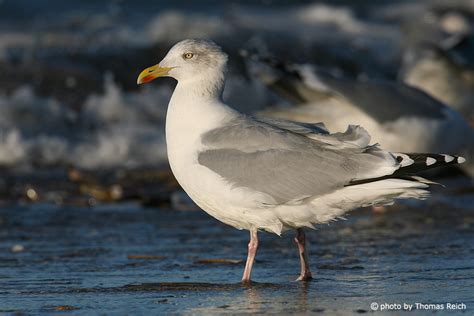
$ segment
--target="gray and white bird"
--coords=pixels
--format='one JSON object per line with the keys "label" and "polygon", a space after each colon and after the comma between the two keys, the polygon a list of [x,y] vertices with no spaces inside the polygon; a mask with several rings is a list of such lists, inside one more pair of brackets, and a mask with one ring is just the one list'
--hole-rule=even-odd
{"label": "gray and white bird", "polygon": [[304,122],[323,121],[329,130],[341,130],[350,124],[361,124],[373,137],[373,141],[392,151],[399,152],[449,152],[467,157],[468,162],[461,167],[471,176],[474,176],[474,163],[470,157],[474,157],[474,131],[469,124],[460,113],[422,91],[399,82],[382,80],[357,80],[333,75],[310,64],[295,64],[282,62],[276,59],[253,54],[248,56],[249,71],[253,77],[257,78],[268,87],[278,93],[295,106],[274,108],[264,111],[261,115]]}
{"label": "gray and white bird", "polygon": [[474,67],[470,64],[466,63],[453,53],[451,47],[445,47],[441,45],[427,44],[409,49],[405,55],[403,61],[403,66],[399,75],[402,80],[407,84],[418,88],[426,92],[444,102],[458,111],[472,124],[474,124]]}
{"label": "gray and white bird", "polygon": [[415,176],[414,172],[441,165],[461,163],[464,158],[448,155],[396,154],[385,151],[376,145],[369,145],[370,137],[362,127],[350,125],[344,133],[330,134],[322,124],[307,124],[269,119],[260,119],[244,115],[226,105],[221,98],[224,85],[227,56],[215,43],[204,40],[184,40],[174,45],[160,63],[142,71],[137,79],[138,84],[148,82],[158,77],[167,76],[175,78],[178,82],[170,101],[166,119],[166,137],[169,163],[178,182],[198,206],[215,218],[238,229],[250,230],[247,260],[242,280],[249,283],[258,244],[257,231],[262,230],[278,234],[291,229],[297,229],[296,242],[299,250],[301,265],[299,280],[310,280],[311,276],[305,244],[304,228],[336,219],[351,209],[367,205],[392,203],[394,199],[416,198],[423,199],[427,197],[429,181]]}

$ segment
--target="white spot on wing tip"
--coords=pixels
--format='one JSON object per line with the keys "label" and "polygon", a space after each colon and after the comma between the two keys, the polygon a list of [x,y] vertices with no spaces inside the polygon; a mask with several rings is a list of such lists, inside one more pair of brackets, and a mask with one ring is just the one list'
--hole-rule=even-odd
{"label": "white spot on wing tip", "polygon": [[457,160],[458,163],[460,164],[465,162],[467,160],[463,157],[458,157]]}
{"label": "white spot on wing tip", "polygon": [[400,162],[401,167],[405,167],[413,164],[414,162],[415,161],[408,156],[409,155],[399,153],[395,153],[396,158],[397,157],[401,157],[403,159]]}
{"label": "white spot on wing tip", "polygon": [[448,163],[454,160],[454,157],[450,155],[444,154],[443,154],[445,162]]}
{"label": "white spot on wing tip", "polygon": [[432,165],[436,163],[436,159],[435,159],[431,157],[427,157],[426,160],[426,165],[428,166]]}

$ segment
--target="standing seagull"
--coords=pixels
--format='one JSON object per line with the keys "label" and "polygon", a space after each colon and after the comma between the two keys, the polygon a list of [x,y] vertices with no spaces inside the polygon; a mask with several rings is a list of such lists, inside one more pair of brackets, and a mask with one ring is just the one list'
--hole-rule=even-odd
{"label": "standing seagull", "polygon": [[176,178],[188,195],[204,210],[217,219],[238,229],[246,229],[250,231],[247,260],[242,281],[250,282],[252,267],[258,246],[257,230],[263,230],[279,234],[293,228],[297,230],[296,242],[299,250],[301,265],[301,273],[297,280],[310,280],[311,276],[305,245],[304,227],[314,228],[314,224],[325,223],[340,217],[349,210],[363,206],[392,203],[394,199],[412,198],[425,199],[428,195],[428,180],[413,176],[414,172],[442,165],[463,162],[464,158],[447,155],[406,154],[390,153],[374,145],[369,145],[370,137],[361,126],[349,126],[345,133],[330,134],[322,124],[307,124],[281,120],[259,119],[243,115],[223,103],[221,97],[224,84],[227,55],[215,43],[204,40],[184,40],[174,45],[160,63],[142,71],[137,80],[138,84],[149,82],[158,77],[167,76],[175,78],[178,82],[170,101],[166,121],[166,137],[169,162]]}

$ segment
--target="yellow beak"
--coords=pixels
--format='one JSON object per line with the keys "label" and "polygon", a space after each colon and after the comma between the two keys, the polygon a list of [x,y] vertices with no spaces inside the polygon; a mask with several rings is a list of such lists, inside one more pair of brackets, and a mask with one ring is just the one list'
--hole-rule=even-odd
{"label": "yellow beak", "polygon": [[141,84],[149,82],[159,77],[167,76],[169,72],[172,68],[166,67],[162,67],[161,68],[159,64],[152,66],[145,69],[140,73],[137,79],[137,84]]}

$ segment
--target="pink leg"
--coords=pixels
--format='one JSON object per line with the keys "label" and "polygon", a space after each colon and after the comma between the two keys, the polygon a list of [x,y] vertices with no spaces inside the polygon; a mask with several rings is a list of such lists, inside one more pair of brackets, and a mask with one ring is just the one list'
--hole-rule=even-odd
{"label": "pink leg", "polygon": [[312,279],[312,276],[310,271],[308,259],[307,254],[305,247],[306,241],[305,234],[302,228],[298,228],[297,231],[297,235],[294,239],[298,247],[301,265],[301,270],[300,275],[297,279],[296,281],[308,281]]}
{"label": "pink leg", "polygon": [[251,231],[250,229],[250,240],[248,246],[248,255],[245,268],[242,279],[242,282],[247,283],[251,282],[251,274],[254,261],[258,246],[258,240],[257,231],[256,229],[252,229]]}

